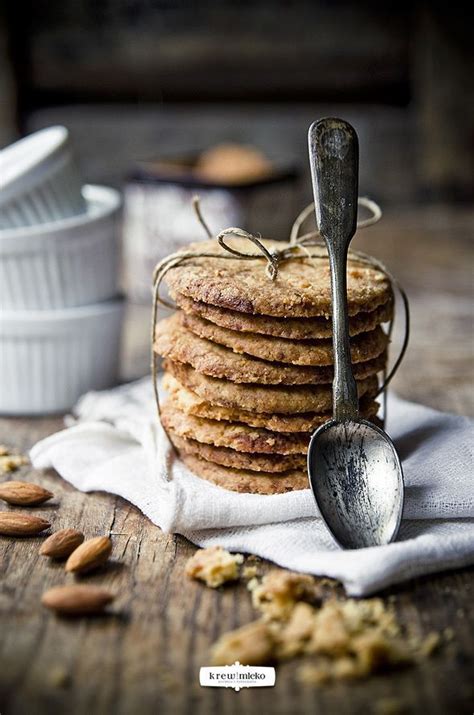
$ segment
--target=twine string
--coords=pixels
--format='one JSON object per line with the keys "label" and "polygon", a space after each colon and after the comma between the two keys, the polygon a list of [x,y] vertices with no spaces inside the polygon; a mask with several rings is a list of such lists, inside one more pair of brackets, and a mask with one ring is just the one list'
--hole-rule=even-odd
{"label": "twine string", "polygon": [[[220,253],[201,251],[178,251],[162,259],[155,267],[153,274],[153,302],[151,326],[151,370],[153,387],[158,417],[160,416],[160,406],[157,377],[158,373],[157,357],[153,348],[158,314],[158,308],[160,304],[171,309],[176,309],[176,305],[163,298],[160,294],[160,288],[163,280],[168,271],[195,258],[254,260],[266,260],[266,276],[272,281],[276,281],[281,263],[287,260],[309,259],[315,263],[320,260],[328,260],[326,248],[318,229],[300,235],[301,228],[307,219],[314,214],[314,202],[305,207],[296,218],[292,227],[288,243],[281,249],[268,249],[258,237],[240,228],[230,227],[223,230],[216,237],[217,243],[226,253]],[[410,326],[410,312],[407,294],[399,282],[381,261],[360,251],[351,250],[347,257],[361,265],[376,268],[387,277],[392,287],[397,289],[402,301],[404,316],[404,336],[399,353],[390,371],[384,370],[384,378],[375,398],[383,392],[386,409],[386,389],[396,373],[404,357],[409,342]],[[365,197],[359,197],[358,204],[371,211],[371,216],[356,223],[358,228],[365,228],[378,222],[382,216],[381,208],[373,201]],[[248,253],[229,245],[226,239],[235,237],[245,239],[258,248],[259,253]],[[209,239],[214,237],[202,214],[199,198],[194,196],[192,203],[196,217]],[[388,339],[392,337],[394,320],[390,319],[388,327]]]}

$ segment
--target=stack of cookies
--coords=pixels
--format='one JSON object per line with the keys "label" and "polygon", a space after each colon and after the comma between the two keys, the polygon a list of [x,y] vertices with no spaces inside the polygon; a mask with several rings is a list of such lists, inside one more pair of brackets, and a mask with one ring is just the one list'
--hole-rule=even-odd
{"label": "stack of cookies", "polygon": [[[154,350],[164,358],[164,383],[168,396],[161,408],[162,423],[182,459],[194,474],[226,489],[263,494],[275,494],[307,487],[306,454],[310,438],[315,429],[331,417],[333,367],[330,274],[327,259],[290,260],[281,263],[276,281],[270,281],[265,273],[266,259],[248,261],[230,257],[214,240],[189,245],[188,250],[223,254],[223,258],[194,258],[170,270],[165,279],[179,310],[156,326]],[[374,398],[378,390],[378,375],[386,366],[388,337],[380,325],[393,318],[393,294],[387,277],[376,269],[350,260],[348,267],[348,301],[353,369],[358,388],[361,416],[375,420],[379,405]],[[232,248],[249,253],[249,243],[242,239],[232,239]],[[264,241],[266,248],[280,250],[282,245]]]}

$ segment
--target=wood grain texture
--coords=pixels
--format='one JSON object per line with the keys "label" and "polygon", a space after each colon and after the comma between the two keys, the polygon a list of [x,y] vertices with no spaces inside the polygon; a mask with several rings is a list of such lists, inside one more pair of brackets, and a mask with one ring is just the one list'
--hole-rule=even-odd
{"label": "wood grain texture", "polygon": [[[392,697],[400,702],[403,713],[471,713],[474,704],[472,602],[474,594],[473,568],[419,579],[386,591],[383,596],[393,595],[400,620],[422,634],[451,627],[455,640],[419,667],[357,683],[318,688],[298,686],[295,677],[298,662],[278,666],[276,689],[234,692],[199,688],[198,668],[207,662],[209,647],[220,633],[251,621],[254,616],[245,587],[238,585],[213,591],[184,577],[184,564],[195,548],[182,537],[163,534],[125,500],[98,493],[87,495],[76,491],[51,472],[40,474],[26,467],[13,476],[38,482],[56,494],[51,502],[27,511],[51,520],[54,529],[76,526],[89,537],[111,532],[114,546],[110,565],[88,577],[86,582],[104,586],[118,594],[110,616],[73,620],[57,618],[40,606],[40,596],[47,588],[76,580],[72,575],[65,576],[62,566],[38,555],[42,537],[15,540],[0,536],[0,712],[4,715],[47,715],[58,713],[120,715],[167,713],[219,714],[250,713],[337,713],[343,715],[380,712],[381,702]],[[356,237],[354,246],[374,253],[387,262],[408,289],[412,302],[414,339],[396,382],[396,389],[405,396],[439,408],[462,413],[473,413],[472,335],[468,303],[472,291],[470,274],[472,214],[443,209],[432,211],[405,211]],[[62,427],[60,417],[39,419],[0,419],[0,442],[26,451],[39,439]],[[136,376],[147,364],[148,310],[130,308],[124,369],[126,377]]]}

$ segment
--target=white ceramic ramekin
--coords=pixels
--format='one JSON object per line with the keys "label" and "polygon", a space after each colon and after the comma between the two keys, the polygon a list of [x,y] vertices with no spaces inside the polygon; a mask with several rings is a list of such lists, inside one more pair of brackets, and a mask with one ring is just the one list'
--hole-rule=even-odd
{"label": "white ceramic ramekin", "polygon": [[89,185],[82,189],[88,213],[68,219],[41,225],[0,231],[0,310],[48,310],[82,305],[106,300],[117,294],[119,242],[116,223],[121,203],[120,194],[112,188]]}
{"label": "white ceramic ramekin", "polygon": [[48,312],[14,312],[0,311],[0,413],[11,415],[34,415],[68,411],[82,394],[90,390],[108,388],[117,381],[119,366],[120,347],[124,308],[124,300],[120,298],[88,306]]}
{"label": "white ceramic ramekin", "polygon": [[54,126],[37,132],[22,139],[0,151],[0,171],[1,181],[0,204],[0,228],[12,228],[50,222],[83,213],[86,208],[81,192],[81,180],[72,153],[68,130],[61,126]]}

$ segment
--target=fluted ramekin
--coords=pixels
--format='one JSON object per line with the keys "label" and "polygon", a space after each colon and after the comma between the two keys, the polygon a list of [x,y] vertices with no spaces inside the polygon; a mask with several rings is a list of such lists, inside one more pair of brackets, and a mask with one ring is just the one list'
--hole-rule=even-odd
{"label": "fluted ramekin", "polygon": [[70,409],[81,395],[89,390],[104,389],[114,385],[118,379],[121,335],[124,310],[124,299],[117,299],[92,305],[55,311],[19,312],[0,311],[0,413],[6,415],[35,415],[62,412]]}
{"label": "fluted ramekin", "polygon": [[20,140],[0,151],[0,172],[2,188],[0,195],[0,229],[12,228],[51,222],[77,215],[84,212],[86,208],[81,191],[81,180],[73,155],[68,130],[62,126],[54,126],[39,131]]}
{"label": "fluted ramekin", "polygon": [[121,203],[120,194],[113,189],[89,184],[82,189],[88,212],[72,218],[41,225],[0,231],[0,310],[43,310],[67,308],[106,300],[117,294],[119,239],[117,233],[117,218]]}

